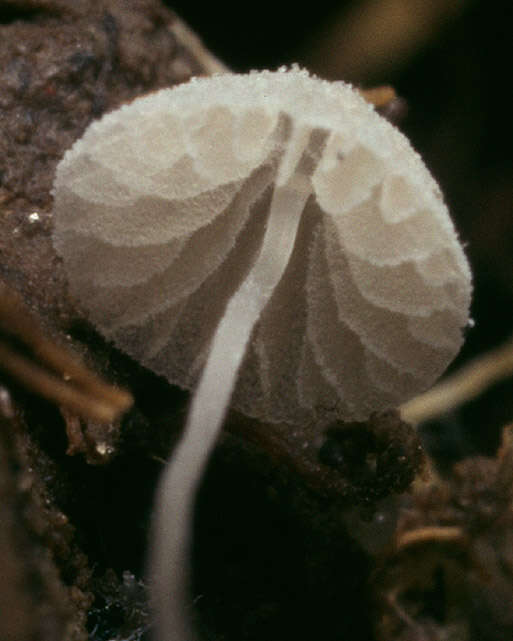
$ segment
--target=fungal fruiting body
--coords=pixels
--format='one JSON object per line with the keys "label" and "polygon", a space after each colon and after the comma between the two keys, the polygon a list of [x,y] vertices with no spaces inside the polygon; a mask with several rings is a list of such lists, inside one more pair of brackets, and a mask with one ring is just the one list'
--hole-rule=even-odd
{"label": "fungal fruiting body", "polygon": [[186,639],[190,633],[183,606],[187,567],[186,551],[196,487],[229,405],[265,421],[299,424],[335,418],[363,421],[373,412],[395,406],[425,389],[441,374],[462,345],[462,329],[467,323],[471,284],[469,268],[436,183],[404,137],[346,84],[321,81],[298,69],[193,79],[190,83],[142,97],[95,122],[59,163],[55,183],[55,246],[63,258],[71,288],[101,332],[142,363],[182,387],[195,389],[185,431],[160,484],[151,563],[160,639]]}

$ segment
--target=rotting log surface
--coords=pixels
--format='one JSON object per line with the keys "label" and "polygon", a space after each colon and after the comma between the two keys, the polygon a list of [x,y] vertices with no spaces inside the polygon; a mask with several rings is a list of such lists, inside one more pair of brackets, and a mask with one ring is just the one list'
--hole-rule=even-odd
{"label": "rotting log surface", "polygon": [[[61,156],[95,117],[144,92],[183,81],[203,70],[190,52],[180,44],[172,32],[173,14],[152,0],[63,2],[44,0],[3,2],[0,7],[0,278],[20,293],[28,307],[36,312],[50,338],[68,344],[98,370],[108,370],[109,350],[87,350],[88,328],[86,340],[68,339],[75,319],[80,317],[67,295],[65,279],[51,242],[51,190],[55,167]],[[27,394],[21,384],[2,377],[2,428],[0,432],[0,486],[2,497],[2,516],[0,520],[0,560],[2,568],[2,590],[0,638],[14,641],[86,639],[85,620],[91,599],[86,556],[62,542],[73,538],[75,530],[55,503],[72,504],[73,470],[64,469],[66,445],[63,439],[65,425],[57,410]],[[70,425],[77,423],[69,418],[67,426],[70,437],[69,449],[88,452],[88,443],[115,441],[109,433],[118,427],[87,424],[77,428],[84,444],[75,442]]]}

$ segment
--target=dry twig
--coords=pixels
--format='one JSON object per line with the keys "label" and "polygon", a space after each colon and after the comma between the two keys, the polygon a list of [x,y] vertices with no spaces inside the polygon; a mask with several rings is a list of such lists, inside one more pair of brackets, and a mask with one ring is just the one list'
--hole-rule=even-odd
{"label": "dry twig", "polygon": [[428,3],[424,0],[367,0],[353,4],[350,10],[331,20],[329,27],[318,39],[312,48],[306,63],[319,74],[333,78],[349,79],[354,82],[360,82],[379,73],[383,74],[395,66],[405,63],[426,43],[436,35],[446,22],[461,11],[465,3],[461,0],[432,0]]}
{"label": "dry twig", "polygon": [[31,391],[72,411],[86,418],[101,422],[111,422],[132,405],[132,396],[124,390],[106,383],[86,367],[73,355],[45,336],[39,324],[30,313],[17,294],[2,282],[0,286],[0,368],[19,383]]}
{"label": "dry twig", "polygon": [[399,536],[396,542],[397,549],[400,549],[419,544],[437,542],[442,543],[453,542],[462,543],[465,539],[465,535],[461,527],[455,526],[427,526],[406,531]]}
{"label": "dry twig", "polygon": [[401,407],[401,413],[403,420],[412,424],[418,424],[434,418],[450,411],[476,397],[497,382],[513,375],[513,338],[512,338],[502,346],[480,356],[470,362],[458,372],[437,385],[427,392],[413,399]]}

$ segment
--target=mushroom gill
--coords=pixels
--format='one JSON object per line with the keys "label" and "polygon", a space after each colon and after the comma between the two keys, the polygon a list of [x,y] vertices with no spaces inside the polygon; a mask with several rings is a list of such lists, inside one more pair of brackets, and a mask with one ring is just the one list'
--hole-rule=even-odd
{"label": "mushroom gill", "polygon": [[428,387],[443,371],[459,349],[467,319],[471,288],[469,268],[436,183],[402,134],[380,116],[349,85],[322,81],[296,69],[195,79],[186,84],[143,97],[95,122],[59,163],[55,183],[55,245],[64,260],[72,293],[79,299],[99,330],[119,347],[173,383],[194,390],[185,431],[165,471],[158,491],[150,562],[159,641],[193,637],[183,605],[187,588],[188,550],[195,491],[230,404],[264,421],[300,424],[336,417],[353,421],[401,403]]}

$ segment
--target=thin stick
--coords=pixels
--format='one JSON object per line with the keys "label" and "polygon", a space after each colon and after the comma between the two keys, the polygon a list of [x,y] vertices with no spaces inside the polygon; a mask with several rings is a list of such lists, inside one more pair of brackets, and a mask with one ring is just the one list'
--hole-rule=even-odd
{"label": "thin stick", "polygon": [[401,414],[404,420],[414,425],[434,418],[452,410],[474,398],[498,381],[513,375],[513,338],[506,343],[506,344],[475,359],[469,363],[459,371],[427,392],[413,399],[401,407]]}
{"label": "thin stick", "polygon": [[413,545],[417,545],[431,542],[442,543],[451,543],[455,542],[462,543],[465,539],[465,535],[462,529],[457,526],[426,526],[419,528],[409,530],[400,535],[396,542],[397,549],[402,549]]}
{"label": "thin stick", "polygon": [[398,97],[393,87],[386,85],[364,89],[358,89],[363,98],[378,108],[384,107]]}
{"label": "thin stick", "polygon": [[208,50],[206,48],[201,40],[196,33],[192,31],[188,25],[176,16],[175,16],[169,28],[183,46],[191,52],[196,59],[203,67],[207,75],[218,73],[225,73],[230,71],[228,67],[223,63]]}
{"label": "thin stick", "polygon": [[[4,284],[0,284],[0,330],[6,338],[0,341],[0,368],[16,379],[23,385],[32,391],[87,418],[101,422],[111,422],[130,407],[133,401],[129,393],[115,386],[108,385],[79,361],[75,356],[46,337],[35,318],[30,314],[18,295]],[[31,357],[23,356],[7,340],[9,336],[17,339],[32,352]]]}
{"label": "thin stick", "polygon": [[372,0],[352,4],[349,10],[344,9],[330,20],[329,25],[312,44],[306,58],[306,64],[314,71],[325,77],[346,79],[357,82],[379,73],[383,76],[392,68],[404,64],[439,32],[441,28],[462,11],[465,5],[465,0]]}
{"label": "thin stick", "polygon": [[65,406],[75,413],[90,418],[95,421],[107,423],[117,419],[120,410],[109,403],[73,387],[68,383],[47,372],[46,370],[18,354],[4,342],[0,340],[0,368],[19,381],[29,390],[59,405]]}

